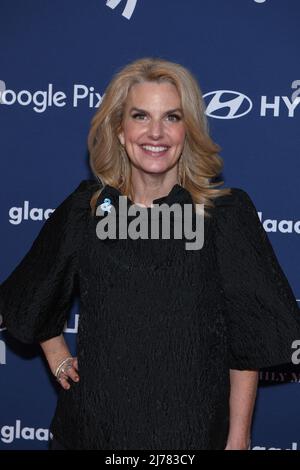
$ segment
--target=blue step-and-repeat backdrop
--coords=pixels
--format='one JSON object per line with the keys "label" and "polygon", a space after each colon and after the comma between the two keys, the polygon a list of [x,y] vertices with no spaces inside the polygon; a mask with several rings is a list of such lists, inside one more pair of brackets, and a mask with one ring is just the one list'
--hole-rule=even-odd
{"label": "blue step-and-repeat backdrop", "polygon": [[[145,56],[157,56],[180,63],[189,68],[197,77],[205,97],[212,136],[222,148],[221,154],[225,163],[223,174],[226,186],[241,187],[250,194],[296,297],[300,299],[300,286],[298,274],[300,225],[299,202],[300,110],[299,34],[300,16],[300,2],[296,0],[163,0],[26,0],[2,0],[0,16],[0,48],[1,216],[1,282],[7,277],[28,250],[50,212],[84,179],[92,177],[88,167],[87,136],[91,119],[114,72],[130,61]],[[51,377],[38,347],[22,345],[0,330],[0,449],[48,449],[49,427],[56,401],[57,386]],[[279,368],[261,371],[259,392],[254,421],[252,441],[252,449],[300,449],[300,368],[289,369]],[[78,308],[76,300],[64,333],[73,353],[78,322]]]}

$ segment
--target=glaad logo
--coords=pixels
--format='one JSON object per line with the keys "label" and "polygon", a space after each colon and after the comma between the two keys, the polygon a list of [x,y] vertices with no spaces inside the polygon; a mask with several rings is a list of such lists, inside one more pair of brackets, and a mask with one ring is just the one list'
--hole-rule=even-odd
{"label": "glaad logo", "polygon": [[5,365],[6,363],[6,345],[4,341],[2,340],[0,340],[0,365]]}
{"label": "glaad logo", "polygon": [[6,85],[4,81],[2,80],[0,80],[0,105],[2,102],[2,94],[6,89]]}
{"label": "glaad logo", "polygon": [[263,220],[263,217],[262,212],[258,212],[258,215],[261,222],[266,232],[272,232],[291,233],[295,233],[300,234],[300,220],[295,221],[291,220],[287,220],[267,219]]}
{"label": "glaad logo", "polygon": [[18,225],[24,220],[42,221],[48,219],[54,211],[54,209],[50,209],[34,208],[36,207],[31,208],[29,201],[24,201],[23,207],[11,207],[9,210],[9,222],[14,225]]}
{"label": "glaad logo", "polygon": [[261,446],[255,445],[257,446],[252,447],[252,450],[286,450],[298,450],[298,443],[296,442],[292,442],[292,446],[288,448],[284,449],[285,448],[275,447],[271,447]]}
{"label": "glaad logo", "polygon": [[[137,0],[126,0],[126,4],[124,9],[122,13],[122,17],[123,16],[129,20],[131,17],[135,9],[137,2]],[[112,9],[114,9],[124,0],[107,0],[106,3],[106,5]]]}
{"label": "glaad logo", "polygon": [[16,426],[5,425],[0,428],[0,437],[1,441],[8,444],[12,443],[15,439],[34,440],[44,441],[48,441],[50,436],[52,439],[52,435],[48,429],[43,428],[23,427],[22,429],[21,420],[17,419],[15,425]]}
{"label": "glaad logo", "polygon": [[208,103],[206,110],[206,114],[211,117],[219,119],[232,119],[241,117],[249,113],[253,106],[252,102],[249,97],[241,93],[235,91],[229,90],[218,90],[216,91],[210,92],[203,95],[204,98],[211,97]]}
{"label": "glaad logo", "polygon": [[64,329],[64,333],[71,333],[76,334],[78,332],[79,318],[79,314],[75,314],[74,318],[73,316],[73,321],[74,323],[72,327],[71,325],[70,327],[69,322],[66,322]]}

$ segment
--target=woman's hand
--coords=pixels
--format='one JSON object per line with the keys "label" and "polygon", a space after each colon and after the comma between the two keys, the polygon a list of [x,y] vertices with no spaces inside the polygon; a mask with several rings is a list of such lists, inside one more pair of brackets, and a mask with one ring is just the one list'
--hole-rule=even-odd
{"label": "woman's hand", "polygon": [[40,344],[46,358],[51,371],[58,381],[62,387],[66,390],[70,389],[70,379],[74,382],[79,382],[78,367],[78,362],[76,357],[72,357],[62,334],[58,336],[42,342]]}
{"label": "woman's hand", "polygon": [[62,361],[58,364],[54,374],[57,380],[64,389],[66,390],[70,389],[70,385],[69,380],[71,380],[74,382],[78,382],[79,380],[78,369],[78,362],[76,357],[68,357]]}

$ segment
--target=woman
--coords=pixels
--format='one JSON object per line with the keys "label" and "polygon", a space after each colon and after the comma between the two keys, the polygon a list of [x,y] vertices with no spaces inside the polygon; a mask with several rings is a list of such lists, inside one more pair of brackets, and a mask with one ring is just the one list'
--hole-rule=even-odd
{"label": "woman", "polygon": [[[51,429],[55,438],[55,448],[78,449],[184,449],[245,449],[249,447],[251,422],[257,386],[259,368],[291,362],[291,343],[300,336],[299,310],[288,282],[281,269],[252,202],[246,192],[240,189],[216,189],[215,179],[223,166],[217,148],[208,135],[202,97],[195,79],[180,65],[158,59],[141,59],[127,66],[114,77],[93,120],[89,136],[91,167],[97,180],[85,180],[56,210],[45,224],[27,255],[0,288],[4,324],[14,336],[24,342],[40,342],[51,369],[62,387]],[[129,236],[99,237],[98,224],[115,215],[119,227],[124,222],[119,203],[125,195],[127,211],[138,206],[151,216],[153,207],[190,206],[195,221],[198,205],[204,205],[204,242],[201,249],[187,250],[185,236],[162,238]],[[62,335],[63,328],[76,287],[80,296],[80,318],[76,359],[72,358]],[[178,229],[178,219],[171,218],[170,226]]]}

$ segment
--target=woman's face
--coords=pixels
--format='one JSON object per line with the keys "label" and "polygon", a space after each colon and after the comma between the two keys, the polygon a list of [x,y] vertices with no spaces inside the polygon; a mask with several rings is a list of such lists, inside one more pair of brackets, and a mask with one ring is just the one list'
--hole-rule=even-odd
{"label": "woman's face", "polygon": [[121,144],[125,146],[126,151],[132,165],[144,173],[161,174],[166,172],[172,168],[177,164],[183,149],[185,138],[185,127],[183,121],[183,112],[181,106],[180,98],[176,88],[173,84],[169,83],[143,82],[145,83],[136,84],[131,88],[126,101],[122,126],[122,130],[119,136]]}

